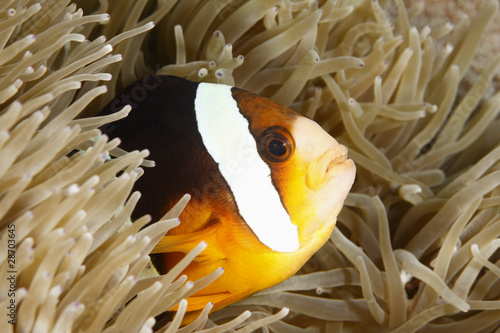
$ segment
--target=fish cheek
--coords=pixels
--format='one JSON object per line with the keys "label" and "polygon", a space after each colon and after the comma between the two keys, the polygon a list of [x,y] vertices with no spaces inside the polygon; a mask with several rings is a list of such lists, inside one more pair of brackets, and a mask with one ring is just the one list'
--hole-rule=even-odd
{"label": "fish cheek", "polygon": [[269,164],[271,170],[271,174],[270,176],[275,187],[278,192],[282,202],[287,210],[288,212],[288,208],[287,200],[290,195],[293,195],[292,187],[293,179],[293,168],[287,163],[280,164]]}
{"label": "fish cheek", "polygon": [[295,152],[291,159],[285,163],[271,167],[275,185],[279,190],[282,201],[294,224],[299,226],[299,235],[302,226],[313,217],[316,205],[313,201],[314,194],[306,185],[305,181],[308,164]]}

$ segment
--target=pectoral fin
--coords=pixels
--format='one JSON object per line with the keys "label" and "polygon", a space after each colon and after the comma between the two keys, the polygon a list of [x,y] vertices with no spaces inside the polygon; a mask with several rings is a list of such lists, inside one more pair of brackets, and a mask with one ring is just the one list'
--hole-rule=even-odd
{"label": "pectoral fin", "polygon": [[[246,292],[242,293],[238,293],[222,292],[222,293],[194,296],[187,298],[188,303],[187,307],[186,312],[191,312],[201,310],[210,302],[214,304],[213,310],[220,309],[241,299],[250,294]],[[173,311],[177,311],[178,307],[177,305],[169,310]]]}
{"label": "pectoral fin", "polygon": [[202,241],[206,241],[208,245],[206,249],[194,259],[195,262],[202,263],[208,263],[224,259],[225,257],[224,253],[220,251],[216,243],[215,234],[217,230],[217,225],[203,230],[191,233],[179,235],[166,235],[160,240],[151,253],[167,253],[176,252],[187,253]]}

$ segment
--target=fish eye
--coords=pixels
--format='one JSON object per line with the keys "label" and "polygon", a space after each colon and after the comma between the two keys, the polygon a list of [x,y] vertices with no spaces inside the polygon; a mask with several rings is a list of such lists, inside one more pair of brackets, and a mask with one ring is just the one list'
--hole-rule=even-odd
{"label": "fish eye", "polygon": [[293,154],[295,144],[293,139],[289,132],[284,127],[274,126],[265,130],[260,136],[258,142],[258,149],[261,156],[266,162],[276,164],[282,163],[288,160]]}

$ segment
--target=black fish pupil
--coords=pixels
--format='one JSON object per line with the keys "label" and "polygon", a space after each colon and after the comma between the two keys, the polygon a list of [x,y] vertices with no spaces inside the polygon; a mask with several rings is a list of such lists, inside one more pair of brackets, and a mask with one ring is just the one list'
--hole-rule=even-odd
{"label": "black fish pupil", "polygon": [[269,144],[268,146],[269,150],[270,153],[276,156],[283,156],[286,152],[286,147],[285,143],[279,140],[272,140]]}

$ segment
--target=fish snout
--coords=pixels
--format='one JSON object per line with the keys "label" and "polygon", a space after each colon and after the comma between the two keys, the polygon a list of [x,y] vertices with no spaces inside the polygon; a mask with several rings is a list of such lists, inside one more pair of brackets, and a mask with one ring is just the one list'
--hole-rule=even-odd
{"label": "fish snout", "polygon": [[310,163],[306,177],[307,186],[312,190],[316,191],[321,189],[327,185],[333,178],[337,178],[350,169],[354,168],[354,164],[351,160],[347,158],[348,152],[347,148],[340,144],[338,144],[328,150],[318,158]]}
{"label": "fish snout", "polygon": [[339,144],[335,148],[328,151],[323,155],[323,158],[327,161],[324,163],[328,163],[328,165],[326,169],[326,173],[332,172],[335,170],[336,166],[341,165],[347,160],[347,148],[344,146]]}

